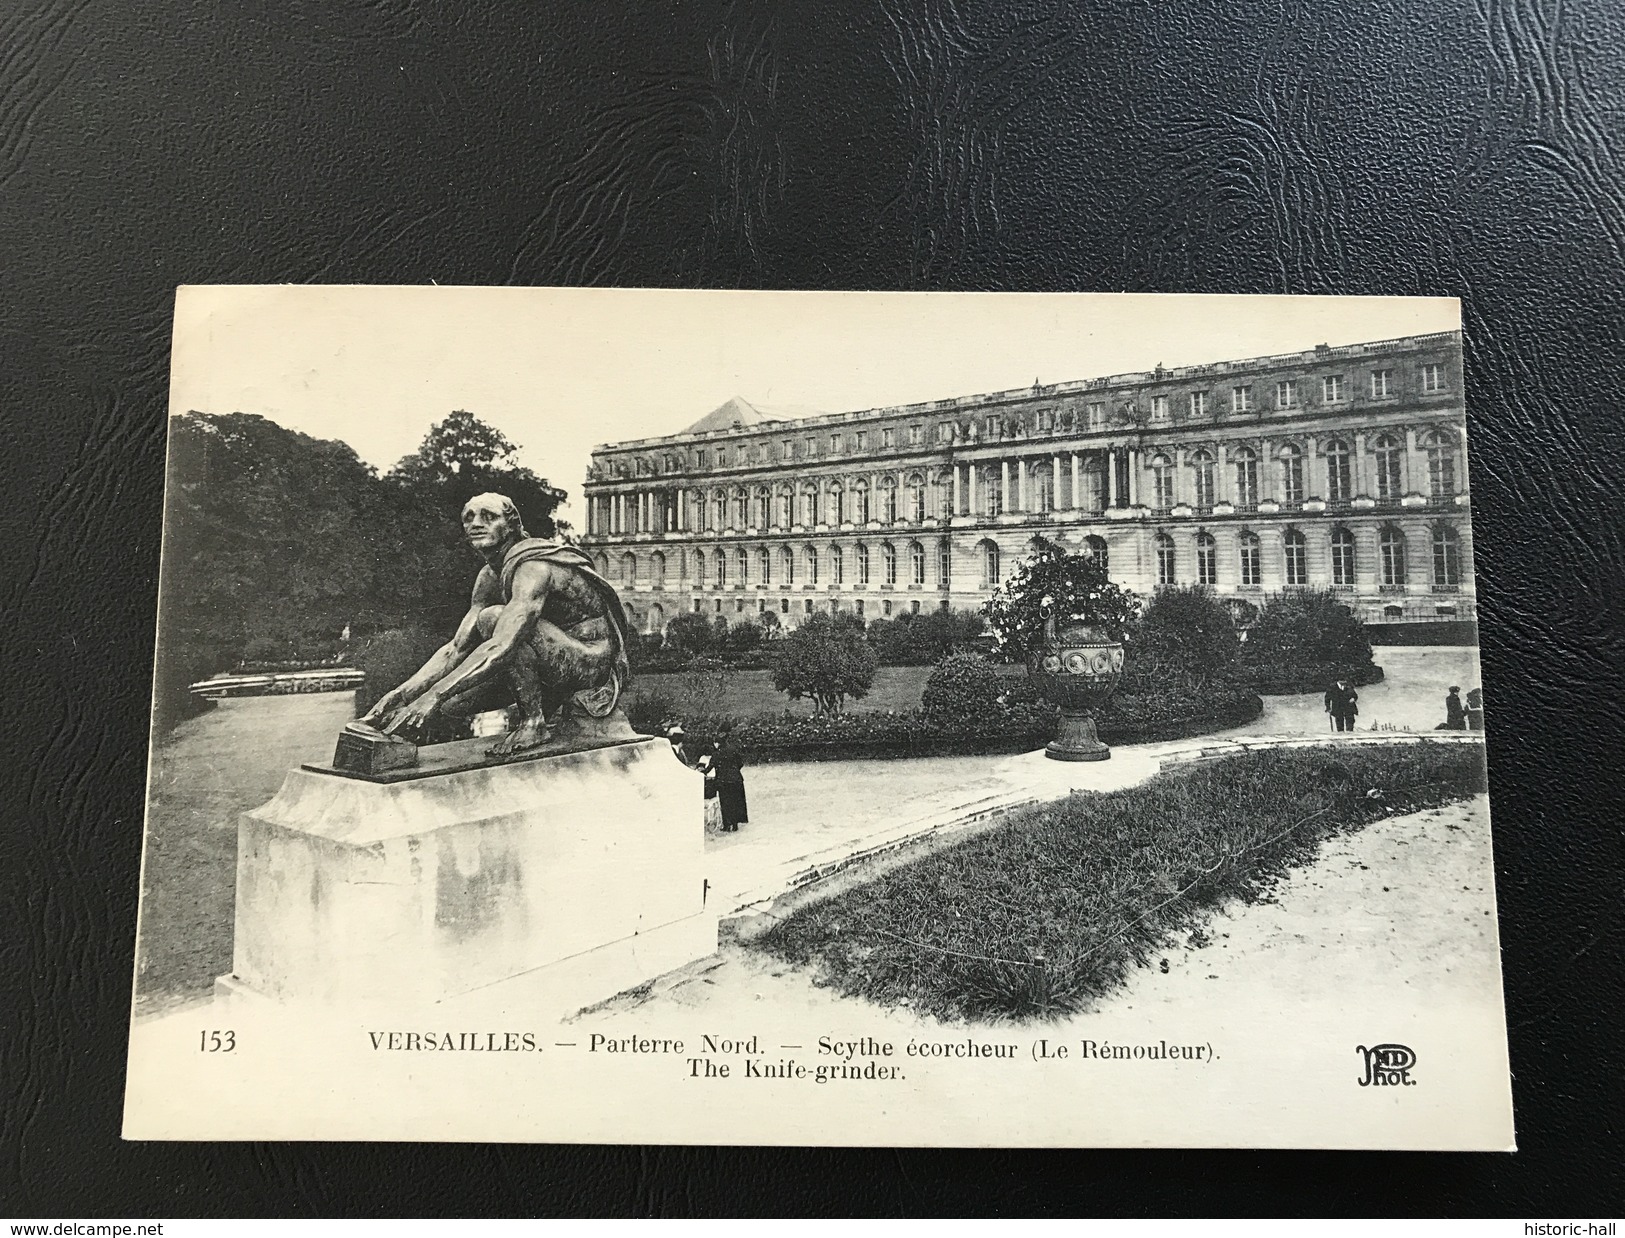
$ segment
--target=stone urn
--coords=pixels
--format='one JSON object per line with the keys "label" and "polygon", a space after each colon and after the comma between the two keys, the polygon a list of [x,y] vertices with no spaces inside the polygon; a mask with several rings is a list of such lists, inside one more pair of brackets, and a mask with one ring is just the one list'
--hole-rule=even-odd
{"label": "stone urn", "polygon": [[1095,713],[1114,693],[1124,668],[1124,646],[1104,630],[1081,620],[1045,618],[1043,639],[1029,655],[1028,670],[1047,700],[1061,708],[1056,738],[1045,748],[1047,758],[1066,761],[1089,761],[1110,759],[1110,749],[1097,736]]}

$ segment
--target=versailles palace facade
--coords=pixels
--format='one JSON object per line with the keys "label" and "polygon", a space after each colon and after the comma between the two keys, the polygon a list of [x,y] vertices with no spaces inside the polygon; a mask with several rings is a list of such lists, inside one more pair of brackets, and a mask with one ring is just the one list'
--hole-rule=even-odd
{"label": "versailles palace facade", "polygon": [[657,632],[680,610],[735,616],[773,610],[789,625],[816,611],[845,610],[870,618],[981,604],[1040,535],[1103,560],[1116,583],[1145,595],[1167,584],[1205,584],[1224,600],[1251,600],[1294,585],[1331,588],[1367,621],[1474,619],[1460,336],[1451,332],[1064,383],[839,414],[780,417],[735,398],[680,434],[596,447],[585,487],[588,526],[580,542],[622,594],[640,630]]}

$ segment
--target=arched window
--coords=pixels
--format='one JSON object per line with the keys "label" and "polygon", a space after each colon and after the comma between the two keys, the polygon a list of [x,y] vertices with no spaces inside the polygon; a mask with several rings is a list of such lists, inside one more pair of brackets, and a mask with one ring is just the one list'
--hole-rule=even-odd
{"label": "arched window", "polygon": [[819,577],[819,565],[817,548],[812,545],[807,545],[804,550],[804,579],[807,584],[817,585]]}
{"label": "arched window", "polygon": [[918,542],[911,542],[909,548],[911,583],[922,586],[925,582],[926,560],[924,547]]}
{"label": "arched window", "polygon": [[1097,453],[1090,453],[1090,458],[1086,461],[1081,477],[1083,491],[1081,507],[1087,512],[1098,513],[1104,510],[1107,491],[1104,468]]}
{"label": "arched window", "polygon": [[1303,532],[1290,528],[1283,537],[1285,584],[1289,586],[1304,586],[1308,584],[1307,543]]}
{"label": "arched window", "polygon": [[1352,458],[1347,442],[1340,439],[1331,439],[1325,444],[1324,453],[1326,459],[1327,497],[1334,502],[1343,502],[1353,498]]}
{"label": "arched window", "polygon": [[993,516],[1002,515],[1004,508],[1002,478],[1001,470],[995,466],[987,466],[982,470],[983,514]]}
{"label": "arched window", "polygon": [[1261,556],[1260,543],[1257,535],[1249,531],[1243,531],[1238,538],[1239,560],[1239,578],[1241,586],[1254,587],[1261,585]]}
{"label": "arched window", "polygon": [[695,551],[695,583],[697,588],[704,589],[707,583],[707,558],[704,550]]}
{"label": "arched window", "polygon": [[1157,581],[1159,585],[1168,586],[1174,585],[1177,580],[1176,550],[1173,539],[1165,533],[1159,533],[1156,537]]}
{"label": "arched window", "polygon": [[1305,484],[1302,449],[1295,443],[1287,443],[1282,446],[1278,453],[1281,483],[1281,497],[1283,502],[1291,504],[1300,504],[1305,496]]}
{"label": "arched window", "polygon": [[637,581],[637,559],[635,554],[627,553],[621,558],[621,580],[629,585],[635,585]]}
{"label": "arched window", "polygon": [[786,586],[794,585],[795,571],[795,557],[793,548],[786,546],[781,549],[780,555],[781,573],[781,583]]}
{"label": "arched window", "polygon": [[880,489],[881,507],[880,519],[886,524],[894,524],[898,517],[898,504],[897,483],[895,478],[889,476],[883,479]]}
{"label": "arched window", "polygon": [[1109,570],[1109,551],[1106,541],[1098,535],[1090,535],[1084,540],[1083,553],[1087,558],[1096,563],[1104,570]]}
{"label": "arched window", "polygon": [[832,483],[827,496],[827,524],[838,525],[844,521],[843,505],[844,501],[844,493],[841,483]]}
{"label": "arched window", "polygon": [[726,497],[723,491],[719,490],[713,492],[711,502],[712,514],[711,529],[720,532],[726,528]]}
{"label": "arched window", "polygon": [[1429,494],[1435,498],[1449,497],[1456,493],[1456,449],[1454,441],[1444,432],[1434,431],[1423,440],[1428,462]]}
{"label": "arched window", "polygon": [[1214,458],[1206,449],[1199,449],[1190,457],[1195,502],[1198,507],[1210,509],[1215,501],[1216,491],[1216,474]]}
{"label": "arched window", "polygon": [[609,572],[609,566],[607,557],[600,553],[595,560],[595,569],[598,575],[602,577],[606,580],[610,579]]}
{"label": "arched window", "polygon": [[1205,531],[1198,534],[1196,541],[1197,578],[1200,585],[1213,586],[1217,585],[1217,548],[1215,539]]}
{"label": "arched window", "polygon": [[734,529],[742,529],[746,527],[747,521],[747,496],[744,488],[737,488],[733,494],[733,523],[729,526]]}
{"label": "arched window", "polygon": [[1384,586],[1403,586],[1406,582],[1406,543],[1404,535],[1396,527],[1388,526],[1382,530],[1379,541],[1381,582]]}
{"label": "arched window", "polygon": [[831,579],[834,584],[839,585],[844,584],[844,552],[841,546],[836,545],[830,548],[830,557]]}
{"label": "arched window", "polygon": [[857,577],[856,583],[863,585],[868,584],[870,579],[870,556],[868,546],[864,543],[858,543],[855,549],[855,557]]}
{"label": "arched window", "polygon": [[1173,506],[1175,501],[1175,475],[1173,463],[1165,454],[1158,453],[1151,459],[1151,468],[1153,480],[1153,505],[1157,510],[1165,511]]}
{"label": "arched window", "polygon": [[1432,583],[1437,586],[1455,587],[1460,585],[1460,539],[1456,528],[1442,524],[1435,527],[1432,540],[1433,560]]}
{"label": "arched window", "polygon": [[758,547],[757,552],[758,583],[764,585],[771,584],[771,556],[769,550],[765,547]]}
{"label": "arched window", "polygon": [[743,586],[749,583],[749,556],[745,548],[741,547],[735,551],[735,563],[737,571],[738,583]]}
{"label": "arched window", "polygon": [[726,587],[728,579],[727,561],[726,552],[719,548],[715,553],[715,560],[716,586],[720,589]]}
{"label": "arched window", "polygon": [[1235,474],[1235,502],[1237,507],[1245,510],[1254,507],[1258,500],[1258,463],[1256,453],[1249,447],[1238,447],[1233,455]]}
{"label": "arched window", "polygon": [[769,493],[766,487],[759,487],[755,490],[753,510],[754,527],[761,529],[768,528],[770,521],[770,504]]}
{"label": "arched window", "polygon": [[818,498],[816,488],[808,486],[801,490],[801,524],[810,527],[817,523],[817,506]]}
{"label": "arched window", "polygon": [[1331,561],[1332,583],[1336,586],[1351,587],[1355,585],[1355,541],[1353,533],[1346,528],[1339,527],[1333,531],[1331,538]]}
{"label": "arched window", "polygon": [[659,589],[664,587],[666,579],[666,560],[664,554],[657,551],[651,556],[650,584],[655,588]]}
{"label": "arched window", "polygon": [[995,587],[1000,583],[1001,577],[1000,551],[997,545],[991,541],[986,541],[981,542],[984,582],[984,587]]}
{"label": "arched window", "polygon": [[915,523],[923,522],[926,514],[926,490],[924,478],[919,474],[912,474],[908,479],[908,518]]}
{"label": "arched window", "polygon": [[883,581],[887,586],[894,586],[897,582],[897,557],[895,547],[890,543],[884,543],[882,547]]}
{"label": "arched window", "polygon": [[1391,435],[1383,435],[1376,439],[1373,446],[1376,464],[1376,498],[1384,500],[1398,500],[1403,493],[1402,446],[1398,439]]}
{"label": "arched window", "polygon": [[869,485],[863,481],[858,481],[853,488],[853,521],[860,524],[868,523],[871,517]]}

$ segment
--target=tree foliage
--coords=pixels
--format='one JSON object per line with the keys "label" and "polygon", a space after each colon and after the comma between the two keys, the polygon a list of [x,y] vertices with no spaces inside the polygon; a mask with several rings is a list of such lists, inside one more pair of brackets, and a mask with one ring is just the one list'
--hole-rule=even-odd
{"label": "tree foliage", "polygon": [[840,713],[847,698],[860,699],[868,694],[879,663],[874,651],[863,638],[861,624],[843,623],[839,617],[817,614],[806,619],[793,633],[776,643],[772,670],[774,689],[786,693],[792,700],[812,699],[817,714]]}
{"label": "tree foliage", "polygon": [[1238,659],[1240,642],[1231,613],[1204,585],[1166,587],[1158,590],[1144,607],[1131,633],[1130,656],[1135,665],[1151,670],[1203,681],[1234,669]]}
{"label": "tree foliage", "polygon": [[868,639],[885,665],[930,665],[970,642],[984,631],[986,624],[978,611],[936,611],[917,613],[907,612],[892,619],[880,618],[868,624]]}
{"label": "tree foliage", "polygon": [[1347,668],[1362,668],[1372,663],[1372,650],[1361,620],[1334,593],[1325,590],[1289,589],[1266,600],[1243,648],[1243,660],[1251,666],[1282,667],[1336,666]]}

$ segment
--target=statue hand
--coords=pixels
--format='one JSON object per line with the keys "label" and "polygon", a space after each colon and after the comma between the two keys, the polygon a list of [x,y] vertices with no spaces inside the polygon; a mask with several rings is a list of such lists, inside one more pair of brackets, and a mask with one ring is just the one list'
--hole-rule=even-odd
{"label": "statue hand", "polygon": [[421,732],[425,725],[437,710],[441,702],[439,695],[431,691],[423,694],[410,704],[395,712],[383,729],[386,734],[395,735],[403,729],[414,733]]}
{"label": "statue hand", "polygon": [[397,691],[391,691],[380,697],[374,704],[358,721],[362,724],[382,730],[383,723],[395,708],[399,699]]}

